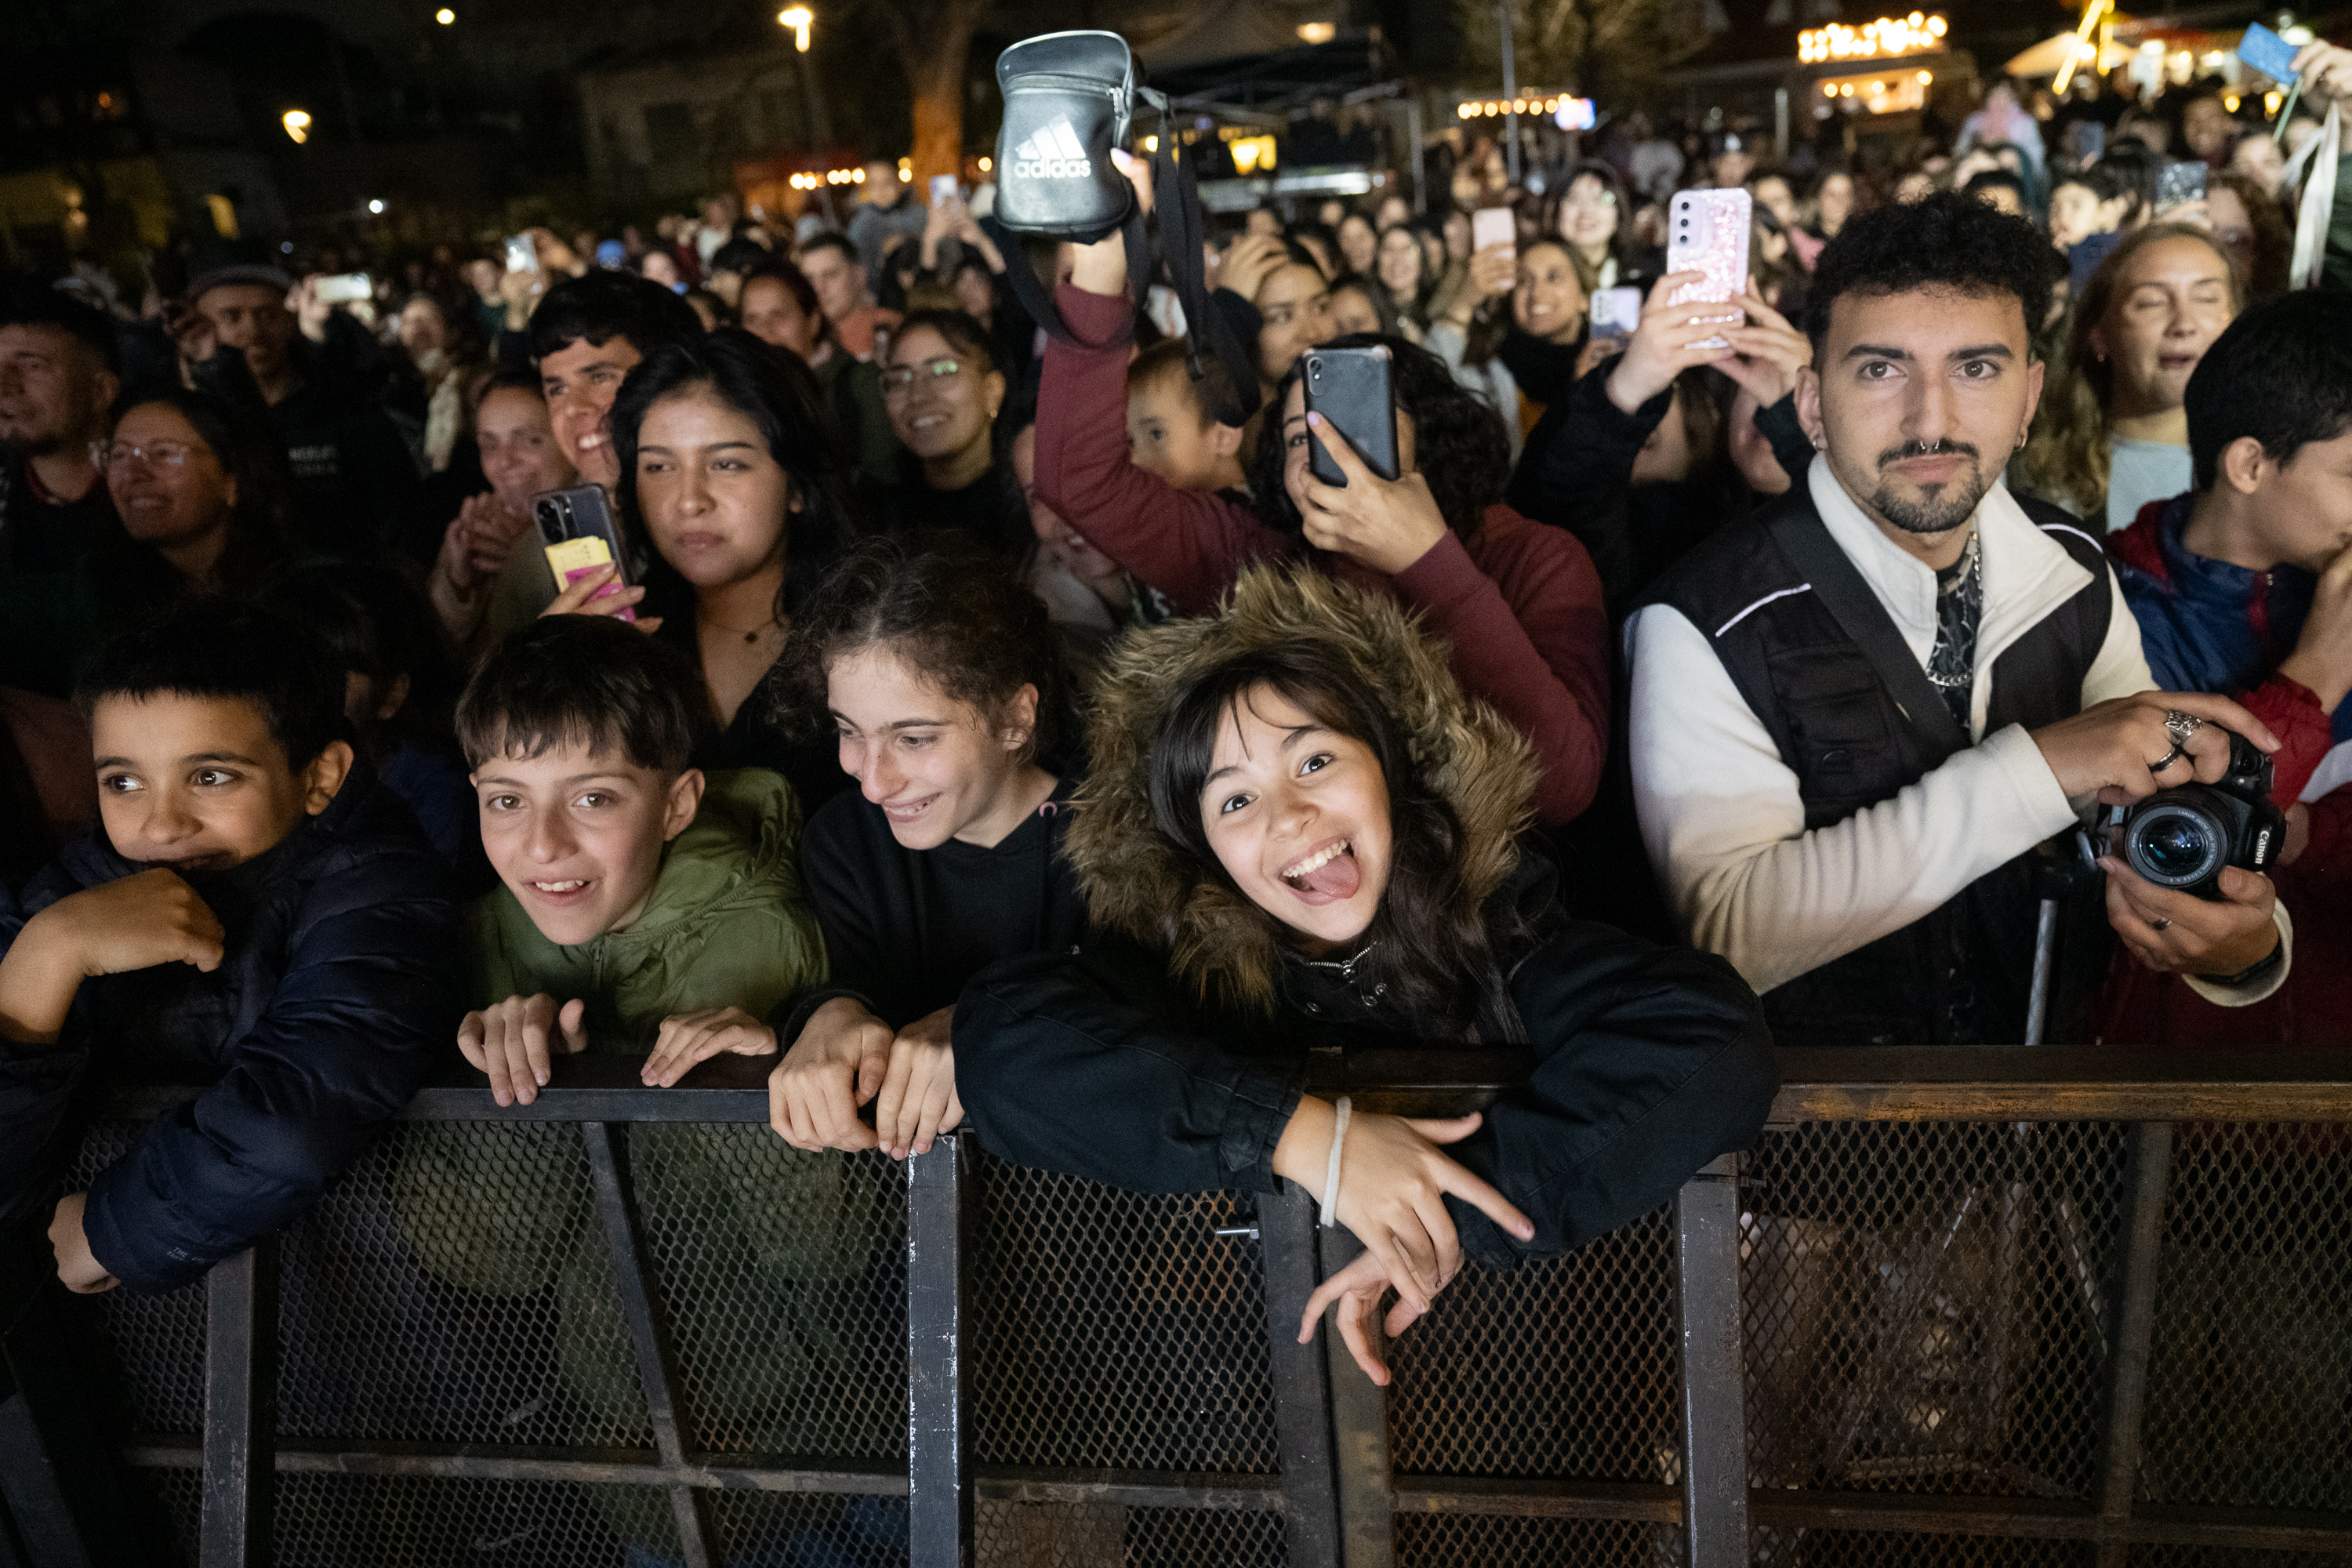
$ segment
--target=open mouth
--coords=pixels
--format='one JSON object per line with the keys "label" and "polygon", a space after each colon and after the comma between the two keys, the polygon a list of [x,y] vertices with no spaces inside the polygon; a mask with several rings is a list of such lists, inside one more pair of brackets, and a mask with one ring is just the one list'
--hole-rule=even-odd
{"label": "open mouth", "polygon": [[583,893],[591,884],[589,879],[569,879],[532,880],[525,884],[541,899],[557,901],[570,901]]}
{"label": "open mouth", "polygon": [[885,804],[882,807],[887,819],[894,824],[907,825],[919,820],[940,797],[936,794],[915,802]]}
{"label": "open mouth", "polygon": [[1279,874],[1284,885],[1310,904],[1321,904],[1344,900],[1354,896],[1360,885],[1360,872],[1349,838],[1337,837],[1323,843],[1284,868]]}

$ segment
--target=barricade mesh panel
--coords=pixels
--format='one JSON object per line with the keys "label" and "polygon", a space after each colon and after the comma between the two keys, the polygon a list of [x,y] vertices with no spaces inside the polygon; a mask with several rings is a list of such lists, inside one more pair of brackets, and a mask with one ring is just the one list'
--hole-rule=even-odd
{"label": "barricade mesh panel", "polygon": [[[138,1297],[118,1289],[80,1301],[95,1319],[99,1336],[111,1350],[117,1363],[108,1397],[127,1430],[157,1435],[196,1435],[202,1429],[204,1348],[207,1319],[205,1283],[201,1280],[157,1296]],[[84,1190],[96,1175],[127,1153],[142,1128],[130,1123],[100,1123],[87,1134],[67,1178],[68,1190]]]}
{"label": "barricade mesh panel", "polygon": [[1678,1525],[1647,1522],[1444,1514],[1400,1513],[1393,1518],[1396,1568],[1672,1568],[1685,1560]]}
{"label": "barricade mesh panel", "polygon": [[[1678,1394],[1673,1209],[1669,1205],[1564,1258],[1504,1273],[1465,1266],[1424,1317],[1392,1343],[1389,1412],[1392,1465],[1399,1474],[1667,1481],[1679,1479]],[[1350,1361],[1336,1376],[1359,1376]]]}
{"label": "barricade mesh panel", "polygon": [[451,1564],[495,1564],[497,1568],[621,1568],[634,1545],[644,1552],[628,1568],[655,1568],[681,1562],[668,1493],[657,1488],[547,1482],[281,1473],[276,1496],[277,1568],[439,1568]]}
{"label": "barricade mesh panel", "polygon": [[2096,1547],[2084,1542],[2006,1539],[1981,1535],[1940,1535],[1759,1526],[1751,1529],[1751,1561],[1756,1568],[2091,1568],[2096,1559]]}
{"label": "barricade mesh panel", "polygon": [[1741,1226],[1749,1468],[1757,1487],[2087,1498],[2095,1478],[2123,1211],[2126,1128],[2105,1123],[1810,1124],[1761,1139],[1743,1178]]}
{"label": "barricade mesh panel", "polygon": [[1265,1473],[1277,1468],[1261,1248],[1250,1237],[1218,1237],[1217,1228],[1255,1224],[1248,1194],[1140,1194],[1014,1167],[982,1155],[972,1164],[977,1194],[966,1233],[971,1280],[966,1353],[973,1382],[971,1449],[978,1464]]}
{"label": "barricade mesh panel", "polygon": [[2189,1124],[2178,1128],[2160,1266],[2140,1487],[2143,1499],[2170,1503],[2352,1512],[2352,1147],[2342,1126]]}
{"label": "barricade mesh panel", "polygon": [[640,1123],[627,1129],[632,1175],[656,1300],[664,1309],[681,1408],[682,1437],[689,1452],[901,1460],[907,1452],[905,1171],[885,1154],[803,1153],[782,1142],[767,1126]]}
{"label": "barricade mesh panel", "polygon": [[883,1568],[908,1563],[908,1512],[905,1499],[769,1493],[730,1489],[705,1493],[701,1500],[721,1562],[732,1568]]}
{"label": "barricade mesh panel", "polygon": [[2342,1568],[2352,1560],[2352,1553],[2332,1553],[2257,1551],[2236,1547],[2222,1548],[2172,1545],[2136,1544],[2127,1551],[2126,1568]]}
{"label": "barricade mesh panel", "polygon": [[975,1506],[976,1561],[980,1568],[1284,1568],[1287,1562],[1283,1519],[1278,1513],[1223,1510],[1130,1507],[1115,1503],[1060,1504],[982,1500]]}
{"label": "barricade mesh panel", "polygon": [[140,1503],[149,1505],[151,1525],[159,1520],[170,1532],[169,1540],[176,1545],[176,1552],[159,1550],[154,1555],[154,1562],[177,1561],[195,1562],[198,1551],[202,1486],[201,1471],[194,1468],[132,1470],[127,1473],[128,1481]]}
{"label": "barricade mesh panel", "polygon": [[399,1123],[283,1239],[280,1251],[280,1432],[299,1437],[651,1448],[651,1436],[577,1123]]}

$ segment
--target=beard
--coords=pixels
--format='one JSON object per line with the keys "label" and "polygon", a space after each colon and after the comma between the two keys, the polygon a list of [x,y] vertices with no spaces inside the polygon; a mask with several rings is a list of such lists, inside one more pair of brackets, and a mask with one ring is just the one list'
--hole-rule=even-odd
{"label": "beard", "polygon": [[1883,453],[1877,462],[1882,471],[1890,464],[1916,457],[1955,455],[1967,457],[1970,464],[1964,478],[1919,488],[1916,500],[1898,493],[1892,481],[1883,479],[1871,497],[1871,504],[1880,516],[1900,531],[1919,534],[1940,534],[1959,527],[1969,520],[1990,484],[1983,477],[1979,449],[1965,443],[1945,440],[1935,442],[1910,442]]}

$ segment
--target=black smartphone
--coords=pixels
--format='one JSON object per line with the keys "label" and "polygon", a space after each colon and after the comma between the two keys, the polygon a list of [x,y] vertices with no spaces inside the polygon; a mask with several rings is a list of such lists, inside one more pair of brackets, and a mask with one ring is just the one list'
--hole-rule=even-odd
{"label": "black smartphone", "polygon": [[[584,574],[608,564],[619,567],[613,583],[594,595],[600,597],[628,581],[628,556],[603,488],[593,484],[541,493],[532,499],[533,518],[541,534],[543,549],[559,589]],[[624,608],[616,618],[634,621],[634,610]]]}
{"label": "black smartphone", "polygon": [[[1384,344],[1346,349],[1309,349],[1302,355],[1305,409],[1321,415],[1345,437],[1372,471],[1384,479],[1396,480],[1400,472],[1390,350]],[[1323,443],[1309,431],[1310,473],[1322,483],[1344,488],[1347,480]]]}
{"label": "black smartphone", "polygon": [[2180,205],[2206,200],[2208,167],[2200,162],[2178,162],[2166,164],[2158,173],[2156,199],[2156,210],[2160,214]]}

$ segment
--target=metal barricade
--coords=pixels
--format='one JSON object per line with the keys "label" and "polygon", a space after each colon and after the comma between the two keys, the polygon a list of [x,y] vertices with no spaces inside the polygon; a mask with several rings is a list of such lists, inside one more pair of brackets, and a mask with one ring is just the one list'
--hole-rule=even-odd
{"label": "metal barricade", "polygon": [[[1370,1385],[1329,1333],[1296,1342],[1303,1300],[1355,1244],[1316,1228],[1306,1194],[1141,1195],[1003,1165],[959,1136],[900,1167],[877,1155],[796,1157],[766,1130],[765,1064],[722,1058],[677,1089],[645,1090],[620,1064],[566,1062],[534,1107],[497,1110],[475,1084],[426,1089],[381,1145],[286,1236],[163,1298],[36,1296],[0,1340],[13,1389],[0,1403],[0,1563],[113,1563],[126,1536],[208,1568],[259,1563],[856,1565],[1420,1565],[2272,1564],[2352,1561],[2352,1086],[2334,1058],[2270,1053],[2196,1058],[2051,1048],[1781,1054],[1785,1085],[1759,1147],[1696,1175],[1676,1202],[1566,1258],[1499,1275],[1470,1268],[1392,1350],[1392,1387]],[[1374,1108],[1445,1114],[1492,1097],[1520,1058],[1381,1052],[1317,1064],[1317,1086]],[[181,1090],[125,1097],[83,1152],[93,1170]],[[132,1432],[117,1471],[92,1458],[92,1416]],[[56,1371],[95,1358],[113,1369],[110,1388]]]}

